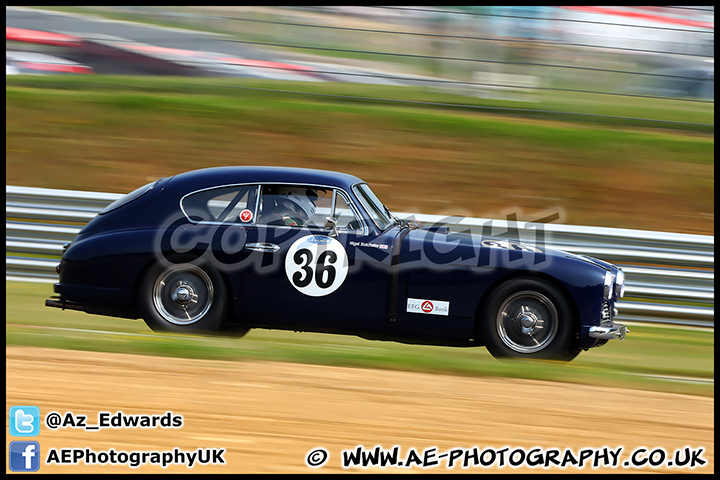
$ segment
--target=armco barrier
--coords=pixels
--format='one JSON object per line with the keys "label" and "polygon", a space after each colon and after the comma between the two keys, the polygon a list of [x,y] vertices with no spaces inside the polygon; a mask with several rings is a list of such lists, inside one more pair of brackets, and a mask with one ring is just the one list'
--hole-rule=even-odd
{"label": "armco barrier", "polygon": [[[423,225],[448,225],[452,230],[491,234],[498,237],[511,238],[528,243],[541,243],[545,246],[597,257],[620,265],[626,274],[626,298],[618,304],[618,320],[654,323],[679,324],[714,328],[714,236],[683,234],[635,230],[474,218],[400,213],[403,218],[413,217]],[[53,282],[58,279],[54,269],[62,253],[63,245],[73,240],[82,227],[104,207],[122,195],[119,194],[6,186],[6,277]]]}

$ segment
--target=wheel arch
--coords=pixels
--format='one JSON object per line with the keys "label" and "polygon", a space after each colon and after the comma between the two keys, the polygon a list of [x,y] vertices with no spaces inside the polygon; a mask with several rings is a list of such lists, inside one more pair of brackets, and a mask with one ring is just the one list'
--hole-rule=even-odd
{"label": "wheel arch", "polygon": [[580,329],[580,316],[579,309],[572,295],[564,284],[552,276],[542,272],[526,271],[513,271],[495,280],[484,292],[478,302],[475,313],[474,330],[474,339],[477,345],[485,345],[481,326],[483,322],[488,320],[484,318],[485,310],[491,297],[497,290],[501,286],[511,281],[516,281],[527,279],[545,282],[549,284],[559,292],[570,309],[572,316],[573,325],[578,336]]}

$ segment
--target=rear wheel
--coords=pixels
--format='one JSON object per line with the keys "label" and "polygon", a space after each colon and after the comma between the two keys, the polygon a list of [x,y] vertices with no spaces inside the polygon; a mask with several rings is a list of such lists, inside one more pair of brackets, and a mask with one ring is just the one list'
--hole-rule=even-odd
{"label": "rear wheel", "polygon": [[497,358],[524,358],[569,361],[580,352],[574,348],[577,331],[576,322],[572,314],[572,310],[562,294],[550,284],[533,279],[518,279],[503,284],[492,294],[483,317],[481,328],[487,349]]}
{"label": "rear wheel", "polygon": [[163,267],[158,265],[151,269],[144,279],[140,289],[140,309],[147,325],[155,331],[166,331],[190,333],[213,332],[219,329],[223,323],[226,314],[227,294],[223,281],[213,269],[192,263],[183,263]]}

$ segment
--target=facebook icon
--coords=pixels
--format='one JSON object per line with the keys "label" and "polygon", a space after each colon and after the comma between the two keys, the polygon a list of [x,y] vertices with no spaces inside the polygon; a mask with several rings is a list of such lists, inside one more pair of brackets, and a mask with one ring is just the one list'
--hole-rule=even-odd
{"label": "facebook icon", "polygon": [[40,447],[38,442],[34,441],[12,441],[9,447],[9,467],[12,472],[34,472],[39,470],[40,464]]}

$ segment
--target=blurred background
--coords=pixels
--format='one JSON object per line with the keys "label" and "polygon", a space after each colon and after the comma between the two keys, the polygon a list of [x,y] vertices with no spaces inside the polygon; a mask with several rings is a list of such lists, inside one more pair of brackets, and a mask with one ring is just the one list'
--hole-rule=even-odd
{"label": "blurred background", "polygon": [[[582,90],[598,94],[642,94],[710,101],[714,96],[714,7],[512,7],[465,7],[65,7],[57,10],[216,33],[201,40],[166,29],[143,29],[135,25],[98,21],[97,17],[43,14],[31,10],[7,9],[7,26],[65,33],[101,43],[126,42],[117,48],[141,52],[186,55],[177,62],[197,68],[196,75],[219,75],[285,79],[325,80],[396,85],[432,85],[472,95],[506,94],[519,99],[523,89]],[[81,41],[66,48],[45,45],[41,50],[93,61],[97,73],[129,73],[145,71],[153,74],[149,60],[142,65],[121,62],[118,57],[103,59]],[[15,37],[8,33],[7,50],[39,50],[30,37]],[[259,61],[238,65],[242,59]],[[294,64],[274,64],[287,60]]]}
{"label": "blurred background", "polygon": [[[332,169],[355,174],[373,184],[381,199],[396,211],[503,218],[508,209],[526,215],[521,220],[545,217],[547,211],[561,212],[561,223],[709,234],[713,231],[714,61],[714,7],[64,7],[51,10],[6,8],[7,86],[46,86],[46,95],[32,98],[27,89],[7,91],[7,184],[126,193],[152,179],[206,166],[233,164],[291,165]],[[105,96],[49,96],[47,88],[102,90]],[[199,95],[169,98],[174,92],[213,95],[221,100],[198,104]]]}
{"label": "blurred background", "polygon": [[[562,212],[558,222],[706,234],[713,230],[714,60],[714,7],[506,7],[58,7],[51,10],[6,8],[6,69],[8,86],[45,86],[46,95],[33,97],[27,89],[7,91],[7,184],[127,193],[149,180],[201,167],[230,164],[293,165],[352,172],[374,185],[381,199],[396,211],[504,218],[507,209],[526,214],[524,220],[544,217],[548,211]],[[221,100],[198,104],[199,95],[169,98],[174,92],[213,95]],[[67,95],[82,88],[104,92],[104,97],[79,94],[79,103]],[[64,96],[48,96],[48,88],[68,90]]]}

